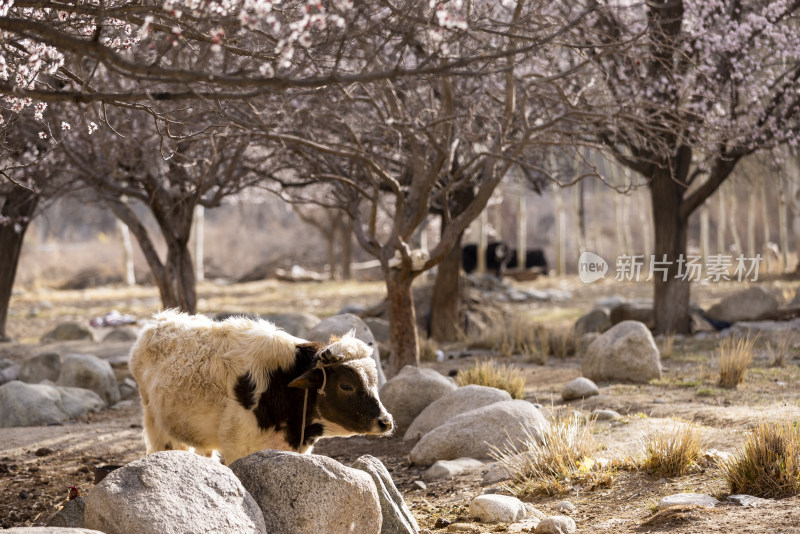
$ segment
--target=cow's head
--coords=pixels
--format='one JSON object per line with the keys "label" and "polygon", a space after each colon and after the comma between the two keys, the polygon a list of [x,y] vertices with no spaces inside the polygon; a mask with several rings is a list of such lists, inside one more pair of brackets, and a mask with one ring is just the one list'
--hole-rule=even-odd
{"label": "cow's head", "polygon": [[291,382],[288,386],[304,389],[317,389],[319,393],[316,402],[316,410],[324,427],[324,436],[343,436],[357,434],[388,434],[393,428],[393,420],[380,401],[378,394],[378,381],[375,361],[371,357],[373,348],[354,336],[354,332],[350,331],[339,339],[332,338],[330,343],[319,351],[315,359],[315,366]]}

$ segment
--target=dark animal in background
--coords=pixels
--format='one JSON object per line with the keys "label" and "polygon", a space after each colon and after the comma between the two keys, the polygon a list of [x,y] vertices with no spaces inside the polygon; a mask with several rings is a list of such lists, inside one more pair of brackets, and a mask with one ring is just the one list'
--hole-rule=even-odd
{"label": "dark animal in background", "polygon": [[[543,250],[539,249],[535,249],[526,251],[525,263],[524,270],[537,270],[544,274],[547,274],[549,267]],[[508,260],[506,264],[506,268],[511,269],[518,269],[517,253],[517,249],[512,249],[508,254]]]}
{"label": "dark animal in background", "polygon": [[[508,257],[509,247],[502,241],[490,242],[487,247],[486,254],[486,267],[488,272],[494,272],[498,277],[502,276],[502,272]],[[475,271],[478,265],[478,246],[475,244],[470,244],[462,247],[462,266],[465,272],[469,274]]]}

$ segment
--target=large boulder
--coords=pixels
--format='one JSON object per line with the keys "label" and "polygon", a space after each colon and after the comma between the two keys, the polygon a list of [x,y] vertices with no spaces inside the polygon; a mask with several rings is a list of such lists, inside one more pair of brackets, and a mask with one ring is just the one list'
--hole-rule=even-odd
{"label": "large boulder", "polygon": [[587,348],[582,364],[582,374],[593,381],[627,381],[639,383],[647,383],[652,379],[661,377],[660,354],[650,331],[643,323],[636,321],[623,321],[613,327],[593,341]]}
{"label": "large boulder", "polygon": [[89,354],[69,354],[63,359],[60,377],[57,383],[62,386],[77,387],[91,390],[98,394],[109,406],[114,404],[120,400],[120,395],[115,375],[111,365],[106,361]]}
{"label": "large boulder", "polygon": [[529,402],[522,400],[511,400],[494,403],[459,415],[424,435],[409,453],[409,458],[414,464],[429,465],[439,460],[448,460],[464,457],[481,459],[488,458],[492,447],[502,448],[509,444],[519,447],[530,439],[541,442],[541,432],[550,426],[539,409]]}
{"label": "large boulder", "polygon": [[405,366],[397,375],[387,382],[380,390],[380,398],[387,410],[394,418],[396,433],[404,432],[419,414],[430,404],[447,394],[457,389],[455,382],[450,378],[442,375],[435,370],[420,368],[412,366]]}
{"label": "large boulder", "polygon": [[381,387],[387,382],[381,365],[380,352],[376,340],[371,331],[364,321],[359,316],[349,313],[335,315],[324,319],[308,331],[307,338],[312,341],[327,342],[331,336],[342,336],[351,330],[355,330],[355,336],[369,345],[373,348],[372,356],[376,363],[378,375],[378,386]]}
{"label": "large boulder", "polygon": [[328,457],[273,450],[264,450],[239,459],[232,463],[230,467],[257,502],[263,513],[268,533],[303,534],[379,534],[382,526],[382,513],[378,492],[371,476],[363,471],[347,467]]}
{"label": "large boulder", "polygon": [[362,470],[371,476],[378,492],[382,513],[382,521],[381,534],[415,534],[419,532],[419,526],[394,483],[389,472],[380,460],[370,455],[362,455],[351,465],[355,469]]}
{"label": "large boulder", "polygon": [[90,390],[66,387],[58,387],[42,384],[28,384],[18,381],[12,381],[0,386],[0,427],[40,426],[59,422],[84,415],[89,412],[104,408],[104,402],[97,394]]}
{"label": "large boulder", "polygon": [[314,327],[320,323],[320,318],[313,314],[306,312],[300,312],[298,313],[280,313],[263,315],[262,318],[271,322],[285,331],[295,336],[305,339],[309,339],[308,334]]}
{"label": "large boulder", "polygon": [[62,364],[60,354],[49,352],[39,354],[31,357],[23,361],[20,365],[18,373],[20,381],[28,383],[39,383],[45,380],[56,382],[60,376]]}
{"label": "large boulder", "polygon": [[755,286],[726,297],[706,311],[706,316],[712,320],[728,322],[751,321],[774,318],[777,314],[778,304],[777,298],[759,287]]}
{"label": "large boulder", "polygon": [[609,329],[612,325],[608,310],[604,308],[597,308],[581,316],[576,322],[573,328],[574,331],[577,336],[592,332],[597,332],[601,333]]}
{"label": "large boulder", "polygon": [[74,322],[65,322],[59,324],[52,330],[43,335],[41,339],[42,342],[64,341],[83,340],[95,341],[95,336],[92,330],[88,327],[82,324]]}
{"label": "large boulder", "polygon": [[256,503],[230,469],[209,458],[185,451],[163,451],[148,455],[108,474],[85,498],[84,526],[110,534],[146,534],[216,532],[233,532],[245,534],[264,534],[266,530],[263,516]]}
{"label": "large boulder", "polygon": [[498,402],[511,400],[511,396],[507,391],[496,388],[478,385],[466,385],[446,394],[429,405],[415,418],[407,430],[403,439],[408,440],[418,439],[431,430],[445,423],[457,415]]}

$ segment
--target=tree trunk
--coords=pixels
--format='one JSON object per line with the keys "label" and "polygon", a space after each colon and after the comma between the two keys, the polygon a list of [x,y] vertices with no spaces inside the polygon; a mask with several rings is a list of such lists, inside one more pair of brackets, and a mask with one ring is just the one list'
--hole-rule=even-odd
{"label": "tree trunk", "polygon": [[451,250],[439,263],[432,292],[430,314],[429,334],[431,338],[441,342],[448,342],[457,341],[462,335],[460,316],[460,278],[462,233],[457,239]]}
{"label": "tree trunk", "polygon": [[353,223],[351,217],[342,217],[339,226],[341,234],[341,275],[342,280],[350,280],[352,276],[351,266],[352,262],[352,255]]}
{"label": "tree trunk", "polygon": [[19,259],[25,233],[32,219],[40,197],[36,193],[21,187],[13,187],[6,197],[0,213],[11,221],[4,225],[0,224],[0,277],[0,341],[8,340],[6,333],[7,316]]}
{"label": "tree trunk", "polygon": [[687,247],[687,234],[688,218],[681,217],[681,206],[683,198],[684,187],[671,176],[669,169],[657,169],[650,186],[655,235],[654,258],[656,262],[667,261],[666,281],[658,270],[654,274],[654,308],[656,333],[671,333],[688,334],[690,325],[689,308],[691,282],[679,276],[679,259],[685,259]]}
{"label": "tree trunk", "polygon": [[175,242],[168,244],[167,256],[165,264],[165,279],[158,283],[163,305],[170,308],[175,307],[192,314],[197,312],[196,283],[194,272],[194,265],[186,243]]}
{"label": "tree trunk", "polygon": [[413,277],[408,269],[402,268],[390,268],[384,265],[384,277],[386,281],[389,307],[390,337],[391,352],[386,373],[388,378],[394,377],[405,365],[419,366],[419,347],[412,287]]}

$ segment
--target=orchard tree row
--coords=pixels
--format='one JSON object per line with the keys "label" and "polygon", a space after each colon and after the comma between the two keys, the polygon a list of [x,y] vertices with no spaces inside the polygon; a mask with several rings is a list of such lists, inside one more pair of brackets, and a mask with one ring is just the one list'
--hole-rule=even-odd
{"label": "orchard tree row", "polygon": [[[686,252],[688,217],[713,194],[747,155],[797,143],[800,96],[800,1],[764,0],[745,2],[658,0],[647,2],[508,0],[293,1],[243,0],[93,0],[86,2],[0,0],[0,193],[3,197],[0,256],[0,336],[5,332],[5,317],[26,224],[48,200],[66,193],[107,205],[139,241],[165,306],[196,310],[195,278],[188,244],[195,207],[213,208],[232,196],[275,194],[313,214],[314,209],[336,210],[350,219],[358,244],[380,261],[388,292],[392,351],[389,374],[419,360],[411,284],[419,274],[438,264],[431,329],[444,339],[458,334],[459,243],[465,229],[484,209],[497,185],[509,175],[522,176],[533,189],[571,186],[583,180],[606,180],[594,153],[636,172],[651,193],[655,256],[673,260]],[[671,277],[654,285],[657,331],[684,332],[689,328],[690,283]],[[441,219],[441,237],[423,257],[409,245],[429,216]],[[160,258],[135,205],[146,206],[157,222],[168,251]],[[558,161],[570,161],[581,173],[560,173]]]}

